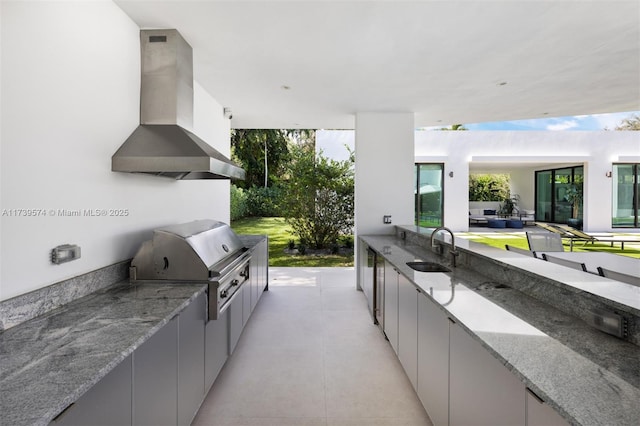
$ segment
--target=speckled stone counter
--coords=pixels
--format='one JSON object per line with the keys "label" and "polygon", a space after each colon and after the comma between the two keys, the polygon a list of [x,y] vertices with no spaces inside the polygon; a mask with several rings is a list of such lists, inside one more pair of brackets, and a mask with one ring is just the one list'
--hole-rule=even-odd
{"label": "speckled stone counter", "polygon": [[[418,273],[406,265],[407,261],[422,260],[449,263],[409,238],[401,239],[393,236],[361,236],[360,238],[380,254],[427,295],[451,318],[465,329],[529,388],[543,399],[569,422],[576,425],[640,425],[640,350],[638,346],[596,330],[581,320],[486,275],[463,265],[455,268],[451,273]],[[508,252],[505,256],[518,263],[523,256]],[[550,273],[562,273],[556,265],[537,265],[553,267]]]}
{"label": "speckled stone counter", "polygon": [[188,306],[191,301],[206,290],[206,284],[153,284],[131,285],[127,282],[119,284],[78,299],[57,309],[0,333],[0,424],[16,426],[23,425],[45,425],[102,378],[171,319]]}

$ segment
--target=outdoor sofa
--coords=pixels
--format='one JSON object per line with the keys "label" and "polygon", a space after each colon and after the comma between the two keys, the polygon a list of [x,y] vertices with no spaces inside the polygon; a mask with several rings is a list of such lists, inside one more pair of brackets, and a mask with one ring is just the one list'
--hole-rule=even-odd
{"label": "outdoor sofa", "polygon": [[[469,225],[490,225],[490,222],[496,220],[513,221],[513,223],[520,221],[522,225],[527,225],[535,223],[535,211],[529,210],[516,211],[513,215],[507,216],[499,215],[497,210],[489,209],[469,209]],[[510,227],[516,227],[515,225]]]}

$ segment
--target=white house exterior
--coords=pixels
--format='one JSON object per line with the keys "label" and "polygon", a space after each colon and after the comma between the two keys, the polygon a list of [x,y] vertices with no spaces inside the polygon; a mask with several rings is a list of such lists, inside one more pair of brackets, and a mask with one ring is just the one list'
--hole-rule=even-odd
{"label": "white house exterior", "polygon": [[[415,136],[415,162],[420,163],[444,163],[444,221],[448,227],[460,231],[468,229],[468,186],[470,173],[510,173],[512,194],[520,194],[520,209],[534,210],[535,171],[570,166],[584,166],[584,230],[589,231],[613,231],[611,223],[615,182],[610,173],[615,163],[640,163],[640,132],[628,131],[416,131]],[[453,171],[453,177],[448,176]]]}

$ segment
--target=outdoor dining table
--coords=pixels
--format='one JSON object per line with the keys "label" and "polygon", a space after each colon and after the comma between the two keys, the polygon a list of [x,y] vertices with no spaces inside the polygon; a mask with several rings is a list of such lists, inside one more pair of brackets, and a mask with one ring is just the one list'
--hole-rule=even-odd
{"label": "outdoor dining table", "polygon": [[547,258],[555,257],[561,259],[569,260],[585,264],[588,272],[598,274],[598,267],[634,276],[640,276],[640,259],[604,252],[545,252]]}

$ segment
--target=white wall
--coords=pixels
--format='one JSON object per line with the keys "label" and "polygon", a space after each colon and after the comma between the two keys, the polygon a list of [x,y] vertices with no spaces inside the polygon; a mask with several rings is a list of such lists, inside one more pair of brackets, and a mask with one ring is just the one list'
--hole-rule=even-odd
{"label": "white wall", "polygon": [[[394,232],[393,224],[407,225],[414,223],[414,200],[413,196],[414,178],[414,117],[412,113],[357,113],[356,118],[355,151],[355,220],[356,234],[384,234]],[[383,215],[391,215],[393,225],[383,224]]]}
{"label": "white wall", "polygon": [[[150,237],[150,230],[159,226],[202,218],[229,220],[229,181],[178,181],[150,176],[110,172],[111,156],[138,125],[140,72],[139,28],[111,1],[91,2],[3,2],[1,21],[2,58],[1,71],[1,211],[1,258],[0,301],[132,257],[142,241]],[[194,131],[222,153],[229,153],[229,122],[223,119],[222,107],[195,83]],[[49,261],[50,249],[64,243],[79,244],[82,249],[82,259],[62,265],[52,265]],[[57,213],[63,209],[123,209],[129,211],[126,217],[62,217]],[[18,209],[37,209],[48,215],[34,217],[16,216]]]}
{"label": "white wall", "polygon": [[[501,173],[511,170],[513,192],[520,195],[522,209],[534,210],[535,171],[566,166],[585,165],[584,227],[585,231],[611,231],[611,209],[613,182],[605,173],[612,170],[612,164],[618,162],[640,162],[640,139],[637,132],[629,131],[479,131],[446,132],[434,131],[417,131],[416,135],[415,160],[423,162],[445,162],[445,224],[455,230],[460,231],[468,229],[468,175],[469,163],[473,162],[475,167],[480,166],[483,172],[497,171]],[[453,178],[448,178],[448,170],[455,171]]]}

